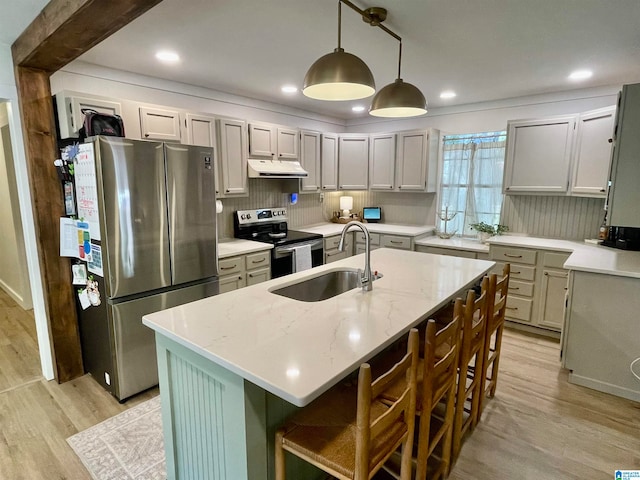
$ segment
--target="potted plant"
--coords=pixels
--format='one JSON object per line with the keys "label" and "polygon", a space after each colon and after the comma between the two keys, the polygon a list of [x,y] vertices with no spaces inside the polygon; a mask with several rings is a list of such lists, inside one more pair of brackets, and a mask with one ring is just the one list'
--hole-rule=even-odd
{"label": "potted plant", "polygon": [[480,222],[478,223],[474,223],[469,225],[471,229],[478,231],[480,242],[486,243],[487,239],[492,236],[496,235],[500,235],[508,230],[508,226],[499,224],[493,225],[488,224],[484,222]]}

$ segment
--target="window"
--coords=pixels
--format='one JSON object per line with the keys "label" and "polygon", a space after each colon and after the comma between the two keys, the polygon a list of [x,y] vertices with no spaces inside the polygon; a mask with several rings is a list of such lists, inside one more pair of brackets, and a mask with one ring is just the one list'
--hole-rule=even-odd
{"label": "window", "polygon": [[438,226],[439,231],[444,231],[444,223],[445,211],[450,219],[447,226],[447,232],[459,235],[476,235],[469,225],[475,223],[483,222],[494,225],[499,223],[502,200],[502,187],[506,141],[506,131],[471,134],[446,135],[443,139],[443,164]]}

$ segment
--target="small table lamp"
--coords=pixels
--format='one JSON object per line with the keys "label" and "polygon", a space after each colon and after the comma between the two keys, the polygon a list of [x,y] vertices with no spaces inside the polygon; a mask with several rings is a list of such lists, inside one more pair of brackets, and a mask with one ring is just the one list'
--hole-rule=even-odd
{"label": "small table lamp", "polygon": [[342,218],[348,218],[350,214],[350,211],[353,207],[353,197],[349,196],[343,196],[341,197],[340,198],[340,208],[342,211]]}

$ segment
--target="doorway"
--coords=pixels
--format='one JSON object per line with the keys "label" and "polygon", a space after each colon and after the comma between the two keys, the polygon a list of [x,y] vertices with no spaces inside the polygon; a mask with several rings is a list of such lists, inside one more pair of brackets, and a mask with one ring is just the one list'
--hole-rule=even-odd
{"label": "doorway", "polygon": [[23,310],[30,310],[32,306],[32,298],[28,274],[22,219],[19,202],[18,191],[13,153],[8,111],[8,102],[0,101],[0,223],[3,227],[0,231],[0,286]]}

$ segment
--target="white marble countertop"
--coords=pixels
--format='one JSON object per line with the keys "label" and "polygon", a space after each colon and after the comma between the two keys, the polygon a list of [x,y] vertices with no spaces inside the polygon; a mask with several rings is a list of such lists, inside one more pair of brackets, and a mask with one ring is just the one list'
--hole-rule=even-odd
{"label": "white marble countertop", "polygon": [[452,249],[478,252],[483,253],[489,253],[489,245],[483,243],[476,239],[453,237],[449,239],[444,239],[437,236],[431,236],[416,240],[415,243],[417,245],[446,248]]}
{"label": "white marble countertop", "polygon": [[218,241],[218,258],[224,258],[238,255],[242,255],[265,250],[269,250],[273,248],[273,244],[240,239],[231,238],[227,239],[222,239]]}
{"label": "white marble countertop", "polygon": [[272,290],[327,271],[348,268],[362,268],[365,256],[361,254],[337,262],[144,316],[143,323],[157,332],[181,344],[198,354],[297,406],[306,405],[371,357],[385,348],[469,286],[493,267],[494,262],[383,248],[371,252],[372,268],[385,275],[374,282],[372,291],[364,292],[357,288],[320,302],[302,302],[271,293]]}
{"label": "white marble countertop", "polygon": [[[402,225],[379,223],[365,223],[366,228],[372,233],[391,234],[416,237],[432,233],[435,228],[434,224],[421,226],[413,225]],[[333,223],[322,223],[318,224],[299,227],[289,227],[293,230],[320,234],[326,237],[341,234],[345,224]],[[359,231],[354,228],[349,231]]]}
{"label": "white marble countertop", "polygon": [[640,278],[640,252],[627,251],[583,242],[513,235],[503,235],[489,238],[488,242],[492,245],[498,245],[559,251],[572,253],[564,264],[564,268],[571,270],[637,278]]}

